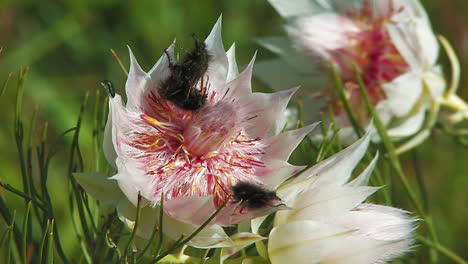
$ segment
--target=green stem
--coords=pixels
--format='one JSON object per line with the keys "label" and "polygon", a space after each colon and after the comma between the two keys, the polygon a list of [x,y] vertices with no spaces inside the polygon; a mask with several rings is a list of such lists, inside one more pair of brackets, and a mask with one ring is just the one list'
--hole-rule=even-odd
{"label": "green stem", "polygon": [[449,249],[438,243],[427,239],[422,236],[416,234],[416,239],[420,242],[436,250],[456,263],[463,264],[468,264],[468,262]]}

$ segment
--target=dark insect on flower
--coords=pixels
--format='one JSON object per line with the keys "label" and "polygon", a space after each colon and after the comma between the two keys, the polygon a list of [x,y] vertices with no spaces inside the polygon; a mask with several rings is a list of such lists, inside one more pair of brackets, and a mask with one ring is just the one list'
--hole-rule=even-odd
{"label": "dark insect on flower", "polygon": [[263,189],[262,187],[249,183],[244,182],[240,182],[232,187],[233,197],[236,202],[241,202],[241,206],[245,208],[252,209],[256,209],[268,206],[276,207],[282,205],[281,200],[276,194],[276,192]]}
{"label": "dark insect on flower", "polygon": [[110,80],[104,80],[100,82],[101,85],[112,98],[114,98],[116,93],[115,94],[115,90],[113,84]]}
{"label": "dark insect on flower", "polygon": [[[201,108],[205,105],[207,97],[206,93],[208,82],[207,78],[204,75],[208,68],[208,64],[210,57],[206,49],[206,46],[204,42],[197,39],[193,36],[195,42],[195,46],[193,50],[186,53],[181,62],[173,62],[166,50],[165,52],[169,60],[169,68],[171,72],[170,76],[162,83],[159,89],[161,95],[182,109],[195,111]],[[197,89],[196,85],[200,81],[201,88]]]}

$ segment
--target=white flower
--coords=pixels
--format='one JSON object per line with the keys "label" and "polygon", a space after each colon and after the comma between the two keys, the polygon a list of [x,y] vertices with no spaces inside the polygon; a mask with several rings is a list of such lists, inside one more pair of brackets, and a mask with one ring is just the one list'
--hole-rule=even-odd
{"label": "white flower", "polygon": [[[444,92],[445,84],[440,67],[436,62],[439,50],[438,42],[432,31],[428,17],[418,0],[352,0],[348,1],[332,0],[327,1],[321,0],[310,1],[298,0],[287,1],[269,0],[279,13],[290,22],[284,27],[293,43],[280,38],[267,38],[259,40],[260,44],[281,56],[279,59],[264,62],[260,64],[257,76],[274,87],[274,79],[269,79],[273,71],[287,69],[297,73],[288,75],[297,79],[288,79],[311,89],[326,88],[307,99],[314,103],[305,104],[315,107],[324,107],[324,103],[332,105],[338,124],[342,128],[341,135],[343,141],[348,144],[356,139],[347,115],[339,100],[333,84],[324,80],[328,75],[321,73],[332,62],[337,68],[339,75],[345,86],[345,92],[353,110],[364,127],[370,124],[371,117],[366,108],[354,74],[353,63],[359,69],[371,100],[392,138],[399,139],[416,134],[422,127],[427,128],[435,119],[425,117],[428,111],[437,111],[437,102]],[[311,120],[317,120],[316,113],[310,113]],[[301,58],[302,53],[306,58]]]}
{"label": "white flower", "polygon": [[300,264],[325,263],[384,263],[410,250],[413,241],[412,236],[415,220],[408,217],[406,212],[395,208],[371,204],[361,204],[365,199],[380,188],[366,186],[376,162],[377,156],[371,163],[357,178],[348,182],[354,168],[365,153],[369,142],[369,133],[365,137],[343,151],[312,167],[278,189],[278,194],[292,210],[278,211],[274,221],[274,227],[270,233],[268,246],[269,258],[273,264],[290,263]]}

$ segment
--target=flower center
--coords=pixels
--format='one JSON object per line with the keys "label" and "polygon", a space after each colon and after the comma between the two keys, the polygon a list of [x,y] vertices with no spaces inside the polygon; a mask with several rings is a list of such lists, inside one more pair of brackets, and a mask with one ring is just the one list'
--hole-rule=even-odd
{"label": "flower center", "polygon": [[184,146],[189,153],[195,156],[201,156],[208,157],[215,156],[218,150],[236,134],[236,129],[238,122],[237,113],[232,105],[224,102],[220,102],[212,106],[205,107],[198,113],[196,115],[187,126],[183,133],[184,139]]}
{"label": "flower center", "polygon": [[[388,1],[389,5],[387,14],[376,14],[370,6],[369,1],[364,1],[363,8],[356,12],[348,12],[349,16],[360,29],[360,32],[353,32],[348,35],[350,44],[339,49],[334,52],[333,60],[339,67],[341,76],[345,85],[347,97],[353,107],[357,109],[359,105],[363,104],[360,90],[356,80],[353,65],[358,68],[372,103],[375,105],[386,97],[381,85],[390,82],[400,75],[408,71],[409,66],[396,48],[385,26],[386,23],[391,23],[391,17],[396,13],[402,11],[393,9],[393,1]],[[333,102],[336,112],[339,113],[343,110],[342,106],[337,102]]]}

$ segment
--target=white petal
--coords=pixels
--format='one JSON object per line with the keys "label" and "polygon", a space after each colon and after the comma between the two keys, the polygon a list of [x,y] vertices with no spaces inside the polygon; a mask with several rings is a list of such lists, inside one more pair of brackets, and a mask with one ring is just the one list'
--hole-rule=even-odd
{"label": "white petal", "polygon": [[122,192],[115,181],[108,179],[107,175],[95,172],[96,173],[73,173],[73,175],[79,184],[84,188],[86,192],[90,194],[96,199],[105,203],[112,204],[116,204],[120,200],[125,198]]}
{"label": "white petal", "polygon": [[326,63],[333,58],[332,56],[334,51],[349,45],[350,35],[359,33],[361,30],[353,21],[343,16],[333,13],[323,13],[299,18],[293,23],[295,24],[286,27],[286,31],[294,40],[297,47],[307,55],[313,58],[318,56]]}
{"label": "white petal", "polygon": [[423,91],[422,82],[422,75],[418,72],[409,72],[402,75],[393,80],[392,82],[382,85],[382,88],[386,94],[388,105],[395,116],[400,117],[407,115],[418,101],[421,96]]}
{"label": "white petal", "polygon": [[169,200],[165,201],[164,208],[165,212],[170,216],[179,221],[196,225],[200,225],[204,223],[216,210],[213,200],[213,196],[206,196],[202,197],[175,197]]}
{"label": "white petal", "polygon": [[306,135],[310,133],[313,129],[317,127],[318,123],[313,124],[299,129],[287,131],[273,137],[268,138],[265,142],[265,144],[268,148],[266,154],[266,159],[278,159],[287,161],[294,150],[296,148]]}
{"label": "white petal", "polygon": [[236,60],[235,49],[235,44],[232,44],[232,45],[228,51],[226,53],[229,64],[228,72],[226,81],[229,82],[238,76],[239,74],[238,68]]}
{"label": "white petal", "polygon": [[226,54],[222,40],[221,33],[221,23],[222,17],[220,16],[217,21],[208,37],[205,39],[206,48],[210,56],[209,66],[206,73],[209,77],[209,80],[211,84],[211,89],[216,90],[221,88],[226,81],[229,65],[228,59]]}
{"label": "white petal", "polygon": [[296,16],[300,15],[309,14],[316,12],[321,11],[324,7],[313,1],[307,0],[287,0],[289,1],[281,0],[267,0],[276,10],[281,16],[286,17]]}
{"label": "white petal", "polygon": [[424,122],[425,118],[425,111],[420,111],[415,114],[409,118],[407,119],[401,124],[395,127],[388,129],[388,134],[393,138],[397,139],[415,134],[422,126]]}
{"label": "white petal", "polygon": [[409,248],[405,241],[384,241],[372,239],[362,236],[357,235],[348,229],[344,229],[336,226],[312,221],[296,221],[274,228],[270,234],[269,243],[269,254],[272,264],[292,263],[299,264],[324,263],[343,264],[354,263],[367,264],[384,263],[409,250]]}
{"label": "white petal", "polygon": [[301,193],[299,197],[297,197],[293,203],[287,203],[287,205],[293,209],[286,211],[280,212],[287,215],[287,222],[302,220],[330,221],[335,218],[339,217],[346,213],[360,204],[369,196],[380,188],[367,186],[353,187],[328,185],[318,184],[315,188],[311,188],[306,191]]}
{"label": "white petal", "polygon": [[437,40],[428,23],[423,19],[413,19],[404,23],[392,24],[387,24],[386,27],[394,44],[400,53],[413,70],[420,70],[420,71],[429,69],[436,61],[439,50],[439,46]]}
{"label": "white petal", "polygon": [[251,85],[252,72],[255,61],[256,55],[255,53],[250,62],[247,66],[236,78],[229,82],[224,85],[224,89],[218,93],[219,98],[223,97],[227,90],[229,89],[228,94],[227,94],[229,98],[235,98],[244,96],[248,96],[252,94]]}
{"label": "white petal", "polygon": [[424,66],[425,64],[425,69],[429,69],[433,65],[435,64],[439,53],[439,44],[437,39],[429,24],[423,19],[416,19],[415,22],[415,28],[414,30],[417,35],[419,47],[417,47],[422,49],[418,51],[422,54],[422,55]]}
{"label": "white petal", "polygon": [[112,119],[113,112],[112,109],[112,104],[113,103],[109,102],[109,109],[107,121],[105,127],[103,138],[103,152],[106,159],[109,164],[115,169],[117,168],[115,161],[117,157],[117,154],[114,148],[114,147],[112,139],[112,126],[113,128]]}
{"label": "white petal", "polygon": [[383,240],[397,240],[408,239],[410,243],[412,234],[415,228],[414,223],[416,220],[408,217],[408,212],[406,211],[391,207],[372,204],[362,204],[345,215],[339,220],[340,224],[345,225],[350,228],[358,229],[357,233],[374,239]]}
{"label": "white petal", "polygon": [[138,169],[132,161],[125,161],[118,157],[116,161],[118,169],[118,173],[109,179],[116,180],[120,188],[127,198],[129,200],[136,206],[137,205],[138,195],[139,194],[143,197],[149,200],[153,199],[152,195],[150,180],[141,169]]}
{"label": "white petal", "polygon": [[441,97],[446,89],[447,85],[445,80],[443,76],[442,70],[440,65],[435,65],[431,70],[426,72],[424,75],[424,82],[429,90],[431,97],[436,100]]}
{"label": "white petal", "polygon": [[378,160],[379,154],[377,153],[371,162],[361,174],[352,181],[345,186],[353,186],[355,187],[360,186],[364,186],[368,184],[370,177],[371,176],[376,164]]}
{"label": "white petal", "polygon": [[[173,64],[177,62],[174,56],[174,52],[175,40],[165,51],[148,73],[148,75],[151,78],[147,81],[144,93],[145,97],[152,91],[156,93],[161,84],[170,76],[171,72],[169,68],[169,57]],[[153,114],[154,108],[148,105],[146,98],[141,98],[141,104],[143,109],[148,113]]]}
{"label": "white petal", "polygon": [[150,78],[148,74],[142,70],[131,50],[128,46],[129,51],[130,61],[130,68],[127,79],[125,87],[126,92],[127,96],[127,107],[132,108],[139,109],[143,100],[144,95],[146,91],[147,82],[148,82]]}
{"label": "white petal", "polygon": [[297,173],[304,169],[307,166],[297,166],[289,164],[287,161],[283,160],[272,159],[265,162],[265,169],[258,169],[258,175],[263,175],[266,177],[262,177],[263,184],[269,189],[275,189],[286,180]]}
{"label": "white petal", "polygon": [[262,138],[269,134],[274,134],[278,129],[275,127],[278,114],[283,113],[286,108],[288,103],[298,88],[293,88],[288,90],[278,92],[270,94],[262,93],[255,93],[250,95],[246,98],[240,98],[240,101],[245,101],[251,111],[248,112],[250,117],[257,116],[253,119],[246,121],[247,133],[254,138],[258,137]]}
{"label": "white petal", "polygon": [[363,137],[353,144],[342,151],[323,161],[300,174],[293,182],[299,182],[313,176],[318,176],[318,181],[323,182],[333,182],[334,184],[341,185],[347,182],[353,170],[365,153],[369,144],[370,136],[368,131]]}
{"label": "white petal", "polygon": [[272,264],[282,264],[286,263],[305,264],[318,263],[336,250],[336,248],[344,239],[349,230],[339,227],[308,220],[309,221],[296,221],[273,228],[269,235],[268,252]]}

